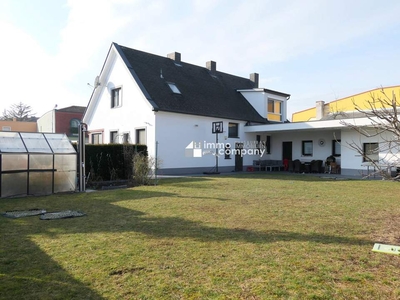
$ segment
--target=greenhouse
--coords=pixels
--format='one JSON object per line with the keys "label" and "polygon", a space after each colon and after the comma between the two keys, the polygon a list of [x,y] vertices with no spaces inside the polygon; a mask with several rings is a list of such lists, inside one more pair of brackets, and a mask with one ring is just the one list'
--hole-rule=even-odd
{"label": "greenhouse", "polygon": [[77,153],[68,138],[65,134],[41,133],[0,132],[0,198],[33,195],[46,195],[54,193],[63,192],[75,191],[76,187],[77,169]]}

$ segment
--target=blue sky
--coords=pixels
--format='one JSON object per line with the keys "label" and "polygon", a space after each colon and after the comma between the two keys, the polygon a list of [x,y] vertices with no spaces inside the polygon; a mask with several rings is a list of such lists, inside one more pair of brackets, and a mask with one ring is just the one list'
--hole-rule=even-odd
{"label": "blue sky", "polygon": [[0,0],[0,78],[2,85],[0,112],[19,102],[30,105],[38,117],[52,109],[57,104],[59,108],[75,105],[87,106],[92,91],[90,86],[100,71],[112,42],[140,50],[163,56],[175,51],[181,52],[183,61],[202,66],[209,60],[217,61],[217,70],[245,77],[254,72],[260,73],[260,87],[276,90],[290,94],[288,119],[293,112],[315,106],[316,101],[322,100],[327,102],[382,86],[400,85],[400,17],[400,2],[395,0],[379,1],[363,0],[344,1],[306,0],[300,1],[238,0],[117,0],[113,1],[101,0]]}

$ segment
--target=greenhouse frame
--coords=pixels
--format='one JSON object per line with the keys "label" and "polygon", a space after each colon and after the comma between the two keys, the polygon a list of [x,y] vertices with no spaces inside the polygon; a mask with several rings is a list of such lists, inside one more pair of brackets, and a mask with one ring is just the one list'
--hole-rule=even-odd
{"label": "greenhouse frame", "polygon": [[32,195],[47,195],[60,192],[74,192],[76,189],[77,171],[77,154],[75,149],[68,138],[65,134],[43,133],[5,132],[0,132],[0,198],[25,196]]}

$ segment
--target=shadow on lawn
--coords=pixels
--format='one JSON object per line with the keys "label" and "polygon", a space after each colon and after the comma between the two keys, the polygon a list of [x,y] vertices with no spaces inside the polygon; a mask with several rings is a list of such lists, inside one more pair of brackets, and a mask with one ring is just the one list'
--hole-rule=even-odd
{"label": "shadow on lawn", "polygon": [[45,197],[33,199],[26,198],[22,199],[8,200],[2,203],[2,211],[5,207],[11,207],[14,202],[19,207],[30,209],[33,205],[53,211],[60,209],[78,209],[88,213],[86,217],[45,221],[41,221],[36,217],[23,218],[23,221],[1,218],[0,227],[2,234],[0,263],[1,293],[0,298],[9,299],[29,298],[72,299],[102,299],[102,297],[83,283],[75,279],[45,252],[28,238],[32,235],[46,235],[54,238],[61,237],[65,234],[111,232],[139,232],[155,238],[190,238],[204,242],[215,242],[228,240],[252,243],[268,243],[280,241],[308,241],[325,244],[332,243],[358,245],[371,244],[368,240],[315,233],[305,233],[274,230],[270,231],[256,231],[243,228],[222,228],[209,226],[201,222],[189,220],[181,217],[151,217],[142,211],[134,210],[121,206],[128,204],[120,201],[133,201],[156,197],[180,197],[172,193],[164,193],[130,190],[121,193],[109,192],[100,192],[90,196],[83,194]]}
{"label": "shadow on lawn", "polygon": [[[74,278],[56,262],[27,237],[23,235],[3,233],[2,235],[0,249],[0,299],[90,299],[99,300],[103,298],[84,284]],[[10,223],[14,220],[2,218],[4,223]]]}

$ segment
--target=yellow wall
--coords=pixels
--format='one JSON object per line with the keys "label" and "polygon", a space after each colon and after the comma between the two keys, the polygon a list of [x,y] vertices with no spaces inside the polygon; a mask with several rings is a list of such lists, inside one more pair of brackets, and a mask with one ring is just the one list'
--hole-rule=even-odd
{"label": "yellow wall", "polygon": [[0,131],[2,131],[3,126],[7,126],[11,127],[11,131],[30,132],[37,132],[37,123],[35,122],[31,122],[13,121],[0,121]]}
{"label": "yellow wall", "polygon": [[[372,102],[373,100],[378,98],[382,99],[386,99],[384,94],[381,92],[383,91],[391,102],[393,92],[395,93],[397,102],[400,107],[400,86],[391,86],[393,87],[380,88],[368,91],[337,100],[330,102],[325,104],[325,114],[339,112],[354,111],[357,105],[360,110],[369,110],[372,108],[368,105],[368,101]],[[292,122],[299,122],[308,121],[316,118],[316,108],[315,107],[297,112],[292,114]],[[376,108],[380,108],[382,107],[381,103],[376,102]]]}

